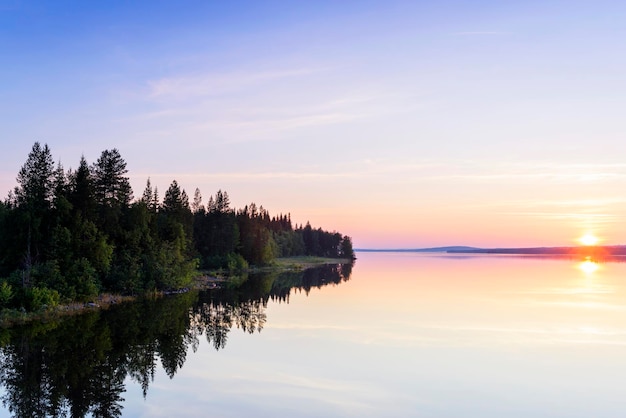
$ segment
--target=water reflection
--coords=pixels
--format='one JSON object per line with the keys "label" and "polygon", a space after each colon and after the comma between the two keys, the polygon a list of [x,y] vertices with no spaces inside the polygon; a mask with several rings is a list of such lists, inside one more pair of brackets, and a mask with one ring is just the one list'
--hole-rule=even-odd
{"label": "water reflection", "polygon": [[293,291],[309,293],[311,289],[349,280],[352,265],[338,265],[285,274],[267,273],[243,278],[239,284],[223,289],[200,293],[194,292],[156,300],[146,300],[112,308],[107,311],[93,312],[59,321],[0,330],[0,381],[3,387],[2,401],[5,408],[15,417],[80,417],[88,415],[96,417],[117,417],[122,415],[126,377],[140,384],[145,398],[159,363],[171,379],[184,364],[190,348],[195,352],[203,335],[216,350],[226,347],[229,331],[235,326],[248,333],[260,332],[267,320],[265,310],[269,299],[287,303]]}
{"label": "water reflection", "polygon": [[588,275],[590,275],[597,271],[599,267],[599,263],[588,258],[584,261],[580,263],[579,262],[578,268]]}

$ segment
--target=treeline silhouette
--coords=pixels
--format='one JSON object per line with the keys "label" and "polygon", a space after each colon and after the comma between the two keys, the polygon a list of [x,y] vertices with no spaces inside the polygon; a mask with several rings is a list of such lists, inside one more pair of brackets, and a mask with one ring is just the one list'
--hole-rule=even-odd
{"label": "treeline silhouette", "polygon": [[56,322],[36,323],[0,330],[0,384],[3,390],[1,400],[13,417],[57,417],[72,416],[117,417],[122,416],[126,377],[141,386],[145,398],[160,365],[171,379],[184,365],[191,350],[197,352],[202,337],[216,350],[225,349],[231,329],[238,328],[249,334],[261,332],[267,320],[265,313],[269,299],[280,302],[287,301],[292,290],[308,292],[313,288],[339,284],[349,279],[351,264],[326,266],[297,273],[264,273],[250,276],[242,284],[205,292],[193,291],[165,298],[145,299],[112,307],[108,310],[93,311]]}
{"label": "treeline silhouette", "polygon": [[200,191],[196,189],[191,204],[187,194],[174,179],[161,200],[156,187],[152,188],[149,178],[140,198],[134,199],[128,176],[127,165],[117,149],[105,150],[94,164],[89,165],[83,156],[76,170],[65,170],[59,163],[56,167],[49,147],[36,142],[17,176],[18,185],[0,205],[0,308],[19,308],[32,311],[69,301],[89,301],[101,292],[136,294],[148,291],[174,289],[188,286],[198,268],[246,269],[250,265],[266,265],[279,256],[310,255],[354,259],[351,238],[338,233],[312,228],[310,224],[293,227],[289,215],[270,216],[267,210],[252,203],[238,210],[231,207],[228,193],[220,190],[204,205]]}

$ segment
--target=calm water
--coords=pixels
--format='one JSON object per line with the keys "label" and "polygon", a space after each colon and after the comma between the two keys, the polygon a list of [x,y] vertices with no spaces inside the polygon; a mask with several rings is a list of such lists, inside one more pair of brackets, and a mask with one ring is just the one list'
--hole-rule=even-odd
{"label": "calm water", "polygon": [[441,256],[404,253],[359,253],[355,268],[332,268],[291,275],[251,277],[239,287],[137,303],[60,322],[0,332],[2,397],[4,404],[0,416],[73,415],[148,417],[195,416],[242,417],[623,417],[626,413],[626,263],[596,263],[564,259],[517,258],[508,256]]}

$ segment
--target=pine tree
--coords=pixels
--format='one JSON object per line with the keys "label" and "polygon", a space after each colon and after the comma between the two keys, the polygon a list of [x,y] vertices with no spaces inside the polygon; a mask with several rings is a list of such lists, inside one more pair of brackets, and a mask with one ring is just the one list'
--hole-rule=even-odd
{"label": "pine tree", "polygon": [[200,190],[196,187],[194,194],[194,199],[192,204],[191,209],[194,214],[200,212],[204,212],[204,208],[202,204],[202,196]]}
{"label": "pine tree", "polygon": [[121,207],[128,206],[132,198],[132,190],[127,175],[126,163],[121,156],[117,149],[103,151],[96,163],[93,170],[96,190],[96,197],[99,204],[114,207]]}
{"label": "pine tree", "polygon": [[22,214],[20,220],[19,235],[15,237],[16,244],[24,249],[22,264],[25,271],[22,284],[26,287],[30,286],[30,273],[33,266],[42,254],[45,248],[45,240],[48,234],[51,203],[54,195],[54,165],[51,153],[47,144],[42,147],[38,141],[33,146],[25,164],[20,170],[17,177],[18,185],[15,189],[15,198],[18,209]]}
{"label": "pine tree", "polygon": [[99,227],[110,237],[116,237],[123,233],[121,229],[121,222],[122,211],[128,208],[132,195],[132,190],[127,175],[126,163],[122,158],[118,150],[104,150],[93,167],[93,174],[95,189],[95,198],[97,203],[99,215],[98,217]]}
{"label": "pine tree", "polygon": [[96,204],[95,199],[95,188],[92,176],[86,159],[82,155],[77,171],[73,174],[70,196],[70,201],[73,206],[75,213],[79,214],[85,219],[93,220],[95,213],[95,208]]}
{"label": "pine tree", "polygon": [[15,194],[18,205],[27,205],[30,209],[40,212],[44,211],[50,206],[54,193],[54,165],[52,156],[49,148],[47,144],[42,148],[39,142],[36,142],[28,156],[27,161],[18,173],[17,180],[19,186],[15,188]]}
{"label": "pine tree", "polygon": [[223,192],[219,189],[215,197],[215,211],[222,213],[225,213],[230,211],[230,200],[227,192]]}
{"label": "pine tree", "polygon": [[352,260],[356,259],[353,249],[352,242],[350,237],[346,235],[347,236],[344,236],[341,242],[341,252],[340,254],[342,258],[347,258]]}
{"label": "pine tree", "polygon": [[150,207],[150,208],[153,213],[157,213],[160,209],[160,205],[158,189],[155,185],[154,193],[153,191],[152,197],[152,201]]}
{"label": "pine tree", "polygon": [[162,207],[164,212],[169,213],[175,213],[179,212],[184,208],[183,199],[181,190],[176,180],[173,181],[167,191],[166,191]]}
{"label": "pine tree", "polygon": [[146,205],[150,205],[152,202],[153,196],[153,192],[151,186],[150,178],[148,178],[147,183],[142,196],[141,201],[145,203]]}

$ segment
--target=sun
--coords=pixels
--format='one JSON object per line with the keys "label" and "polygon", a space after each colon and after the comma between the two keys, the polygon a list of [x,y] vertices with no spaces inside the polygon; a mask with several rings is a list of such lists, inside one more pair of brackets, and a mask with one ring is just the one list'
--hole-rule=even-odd
{"label": "sun", "polygon": [[579,238],[578,240],[582,245],[587,246],[593,246],[597,244],[599,240],[597,237],[591,234],[585,234],[585,235]]}

